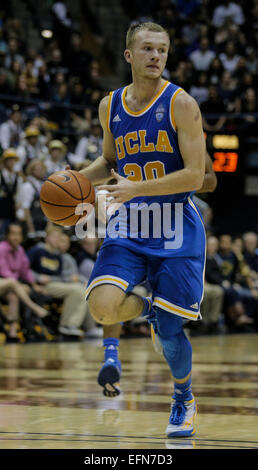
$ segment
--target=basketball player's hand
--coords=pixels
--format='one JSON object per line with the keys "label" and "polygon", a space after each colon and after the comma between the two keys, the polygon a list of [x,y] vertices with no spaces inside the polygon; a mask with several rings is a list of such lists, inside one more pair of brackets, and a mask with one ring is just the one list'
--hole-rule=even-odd
{"label": "basketball player's hand", "polygon": [[97,188],[103,190],[107,190],[113,198],[113,202],[122,203],[128,201],[137,196],[137,188],[138,182],[132,181],[119,175],[113,168],[111,172],[112,177],[116,179],[117,184],[111,185],[102,185]]}

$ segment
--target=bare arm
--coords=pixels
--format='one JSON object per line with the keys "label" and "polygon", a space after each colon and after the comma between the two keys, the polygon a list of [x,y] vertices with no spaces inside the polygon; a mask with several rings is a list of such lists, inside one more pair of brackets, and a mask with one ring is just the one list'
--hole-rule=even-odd
{"label": "bare arm", "polygon": [[212,160],[208,152],[206,152],[205,163],[205,173],[202,187],[196,193],[212,192],[216,189],[217,183],[217,178],[212,165]]}
{"label": "bare arm", "polygon": [[86,168],[81,170],[80,172],[89,178],[93,184],[99,184],[105,181],[110,178],[110,170],[116,166],[116,156],[115,145],[113,137],[111,133],[107,128],[106,124],[106,120],[108,104],[109,97],[107,96],[102,99],[99,106],[99,119],[103,129],[103,154],[99,157],[90,165]]}

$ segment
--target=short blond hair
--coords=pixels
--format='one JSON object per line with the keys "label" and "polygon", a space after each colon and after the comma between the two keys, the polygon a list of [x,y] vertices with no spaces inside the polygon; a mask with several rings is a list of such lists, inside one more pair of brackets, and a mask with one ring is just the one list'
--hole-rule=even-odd
{"label": "short blond hair", "polygon": [[129,49],[131,48],[136,34],[140,31],[144,30],[148,31],[157,32],[162,32],[167,34],[169,40],[170,40],[168,31],[162,26],[159,24],[152,22],[144,22],[142,23],[137,23],[130,26],[127,32],[126,37],[126,48]]}

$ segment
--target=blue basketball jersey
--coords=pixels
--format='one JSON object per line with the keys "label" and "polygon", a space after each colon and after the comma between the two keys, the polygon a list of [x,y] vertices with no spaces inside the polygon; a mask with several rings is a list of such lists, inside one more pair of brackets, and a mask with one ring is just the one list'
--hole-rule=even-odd
{"label": "blue basketball jersey", "polygon": [[[161,177],[184,168],[184,164],[179,147],[173,109],[176,96],[183,90],[176,85],[166,81],[157,94],[145,108],[137,112],[130,110],[126,102],[127,86],[110,93],[107,116],[107,128],[112,134],[115,142],[118,173],[122,176],[134,181],[148,180]],[[123,208],[111,218],[107,235],[103,244],[118,243],[133,249],[146,255],[150,254],[160,256],[199,256],[203,250],[204,240],[203,228],[200,215],[190,198],[191,192],[156,196],[137,197],[125,203]],[[146,216],[149,220],[146,226]]]}

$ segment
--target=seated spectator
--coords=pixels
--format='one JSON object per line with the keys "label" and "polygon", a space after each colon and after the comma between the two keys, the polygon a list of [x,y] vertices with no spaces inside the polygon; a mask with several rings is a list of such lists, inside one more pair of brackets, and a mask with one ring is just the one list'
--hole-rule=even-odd
{"label": "seated spectator", "polygon": [[47,234],[44,243],[39,243],[33,247],[28,252],[28,256],[30,260],[32,269],[36,279],[39,284],[44,287],[46,294],[53,297],[64,301],[62,314],[60,320],[58,331],[64,335],[81,336],[82,332],[81,328],[84,322],[87,311],[87,306],[85,300],[85,290],[84,286],[76,282],[68,282],[63,280],[63,260],[59,250],[60,244],[60,237],[62,230],[58,227],[52,226],[47,229]]}
{"label": "seated spectator", "polygon": [[[246,71],[241,78],[238,79],[238,84],[239,94],[240,96],[244,96],[245,93],[248,88],[254,88],[255,86],[255,78],[253,74],[248,71]],[[257,69],[258,71],[258,66]]]}
{"label": "seated spectator", "polygon": [[19,62],[22,67],[24,64],[24,58],[20,53],[19,49],[21,48],[17,39],[13,37],[8,40],[8,51],[5,60],[5,66],[8,70],[9,69],[11,68],[14,61]]}
{"label": "seated spectator", "polygon": [[19,142],[22,130],[21,123],[22,117],[19,105],[13,105],[11,109],[11,113],[9,119],[5,122],[1,124],[0,129],[0,144],[3,150],[12,147],[17,147]]}
{"label": "seated spectator", "polygon": [[70,98],[69,93],[68,86],[66,82],[59,84],[56,93],[53,94],[52,101],[52,106],[48,114],[51,120],[55,122],[64,127],[68,125],[70,114],[69,108],[70,104]]}
{"label": "seated spectator", "polygon": [[243,251],[244,247],[244,243],[242,238],[241,237],[237,237],[233,239],[232,244],[232,250],[236,256],[238,261],[238,269],[239,267],[236,277],[236,282],[244,287],[251,288],[251,272],[250,268],[246,262],[245,260]]}
{"label": "seated spectator", "polygon": [[251,271],[250,273],[252,285],[252,288],[258,290],[258,237],[256,233],[254,232],[247,232],[243,235],[244,249],[243,253],[245,261],[249,267]]}
{"label": "seated spectator", "polygon": [[48,146],[49,152],[49,153],[44,160],[44,161],[46,168],[46,176],[48,176],[54,172],[63,170],[67,162],[65,160],[66,147],[63,143],[62,141],[58,140],[54,139],[56,140],[51,140]]}
{"label": "seated spectator", "polygon": [[48,72],[47,66],[45,62],[44,62],[39,66],[38,73],[38,81],[37,85],[38,89],[38,97],[42,100],[49,100],[51,95],[51,87],[50,76]]}
{"label": "seated spectator", "polygon": [[83,117],[84,113],[84,109],[82,108],[86,106],[86,100],[85,91],[82,83],[79,78],[75,78],[72,83],[71,85],[70,102],[71,106],[80,106],[82,107],[81,111],[80,109],[76,109],[76,114],[81,117]]}
{"label": "seated spectator", "polygon": [[44,231],[47,224],[47,220],[40,207],[40,191],[46,175],[46,168],[42,160],[36,159],[31,161],[27,167],[26,172],[28,176],[26,181],[21,184],[18,196],[18,201],[17,218],[25,224],[25,229],[28,234],[33,234],[38,231]]}
{"label": "seated spectator", "polygon": [[38,92],[38,88],[37,87],[38,81],[37,76],[35,73],[32,60],[27,60],[25,64],[24,69],[22,73],[22,75],[25,79],[27,88],[31,96],[36,96]]}
{"label": "seated spectator", "polygon": [[22,183],[22,179],[14,169],[15,166],[19,158],[15,149],[13,148],[9,148],[4,151],[1,157],[0,176],[0,234],[4,233],[7,227],[10,222],[15,220],[17,199],[17,195],[20,187]]}
{"label": "seated spectator", "polygon": [[235,111],[236,103],[236,99],[238,95],[237,83],[236,79],[232,77],[231,73],[229,71],[225,70],[222,75],[220,84],[218,90],[220,96],[223,100],[224,104],[226,105],[227,111],[231,113]]}
{"label": "seated spectator", "polygon": [[232,73],[236,70],[240,59],[240,55],[238,54],[237,54],[234,42],[230,40],[226,44],[225,48],[225,52],[222,52],[219,56],[220,59],[223,65],[224,69]]}
{"label": "seated spectator", "polygon": [[[59,247],[62,258],[62,279],[67,282],[72,282],[76,283],[85,282],[85,278],[81,278],[77,264],[73,256],[69,253],[70,245],[70,238],[66,233],[61,233],[59,241]],[[90,314],[87,302],[87,312],[83,326],[86,331],[86,337],[102,337],[103,333],[103,329],[101,327],[97,328],[97,324]]]}
{"label": "seated spectator", "polygon": [[220,27],[230,20],[232,22],[238,25],[243,25],[245,20],[244,16],[243,11],[241,6],[235,2],[231,2],[230,0],[220,0],[219,4],[214,10],[212,20],[212,24],[216,27]]}
{"label": "seated spectator", "polygon": [[92,123],[90,133],[86,136],[81,137],[78,142],[74,152],[78,158],[78,162],[82,163],[86,159],[91,160],[95,160],[102,152],[103,137],[102,136],[102,130],[98,119],[94,119]]}
{"label": "seated spectator", "polygon": [[[236,237],[232,244],[232,250],[235,254],[238,260],[239,267],[234,286],[242,300],[248,313],[248,315],[257,320],[258,320],[258,275],[255,276],[250,267],[246,261],[244,255],[244,243],[242,237]],[[247,239],[250,237],[247,235]]]}
{"label": "seated spectator", "polygon": [[220,270],[215,257],[218,249],[218,239],[212,235],[207,241],[207,246],[206,267],[205,274],[204,295],[201,307],[201,312],[206,333],[213,333],[218,331],[219,323],[222,313],[222,309],[224,297],[224,291],[221,286],[222,282],[222,278]]}
{"label": "seated spectator", "polygon": [[48,71],[50,76],[51,81],[53,84],[55,76],[59,73],[61,73],[65,75],[68,73],[68,70],[64,63],[62,52],[58,47],[53,47],[50,51],[50,56],[47,62]]}
{"label": "seated spectator", "polygon": [[200,105],[202,102],[207,101],[208,97],[208,80],[207,73],[203,72],[199,74],[198,74],[196,81],[191,87],[189,91],[189,93],[197,102]]}
{"label": "seated spectator", "polygon": [[[246,54],[247,61],[246,64],[248,71],[252,74],[256,74],[258,69],[258,59],[257,54],[254,48],[252,47],[247,47],[246,52],[247,56]],[[258,9],[258,6],[257,7]]]}
{"label": "seated spectator", "polygon": [[190,61],[192,62],[195,69],[199,71],[208,71],[209,68],[211,63],[215,56],[215,52],[209,49],[209,40],[207,37],[203,37],[200,42],[200,48],[192,52],[189,57]]}
{"label": "seated spectator", "polygon": [[[213,86],[209,86],[208,93],[208,99],[201,104],[200,108],[203,114],[226,114],[226,108],[220,96],[219,96],[217,87]],[[210,117],[203,116],[203,124],[204,130],[209,131],[217,131],[221,130],[226,122],[226,116]]]}
{"label": "seated spectator", "polygon": [[90,238],[84,237],[80,242],[80,248],[77,253],[76,257],[76,261],[78,266],[80,275],[86,284],[89,279],[97,257],[97,252],[99,248],[99,240],[96,238]]}
{"label": "seated spectator", "polygon": [[17,153],[20,158],[17,167],[20,171],[25,171],[30,162],[35,159],[43,158],[47,153],[47,148],[45,144],[41,142],[40,136],[40,132],[37,126],[30,126],[25,129],[25,140],[19,145],[17,149]]}
{"label": "seated spectator", "polygon": [[237,276],[239,272],[239,261],[232,249],[232,238],[229,234],[220,235],[219,244],[219,249],[216,257],[219,265],[223,281],[222,280],[222,285],[226,290],[227,296],[227,300],[229,299],[231,305],[228,306],[227,313],[227,320],[236,327],[241,326],[253,324],[253,319],[246,315],[245,307],[243,301],[246,295],[242,295],[241,289],[238,289],[238,285],[236,284]]}
{"label": "seated spectator", "polygon": [[176,65],[175,71],[174,69],[171,73],[171,78],[173,82],[179,86],[181,86],[184,90],[188,91],[190,88],[192,84],[192,75],[189,71],[189,62],[192,66],[192,61],[183,60],[179,60],[181,61]]}
{"label": "seated spectator", "polygon": [[258,109],[257,94],[254,88],[248,88],[245,92],[245,93],[241,100],[241,112],[246,114],[243,118],[243,128],[247,131],[248,135],[256,135],[257,127],[257,118],[252,114],[257,113]]}
{"label": "seated spectator", "polygon": [[40,293],[42,288],[37,284],[30,268],[30,264],[25,252],[21,245],[22,241],[22,230],[19,224],[11,223],[7,229],[5,241],[0,242],[0,294],[6,299],[8,306],[8,310],[6,319],[10,326],[10,337],[17,338],[17,323],[19,320],[19,304],[20,302],[29,308],[38,317],[43,318],[48,315],[48,312],[31,300],[30,296],[33,291]]}
{"label": "seated spectator", "polygon": [[224,70],[224,68],[220,59],[216,55],[212,61],[209,68],[208,73],[209,79],[209,83],[212,85],[218,86],[220,82],[222,74]]}

